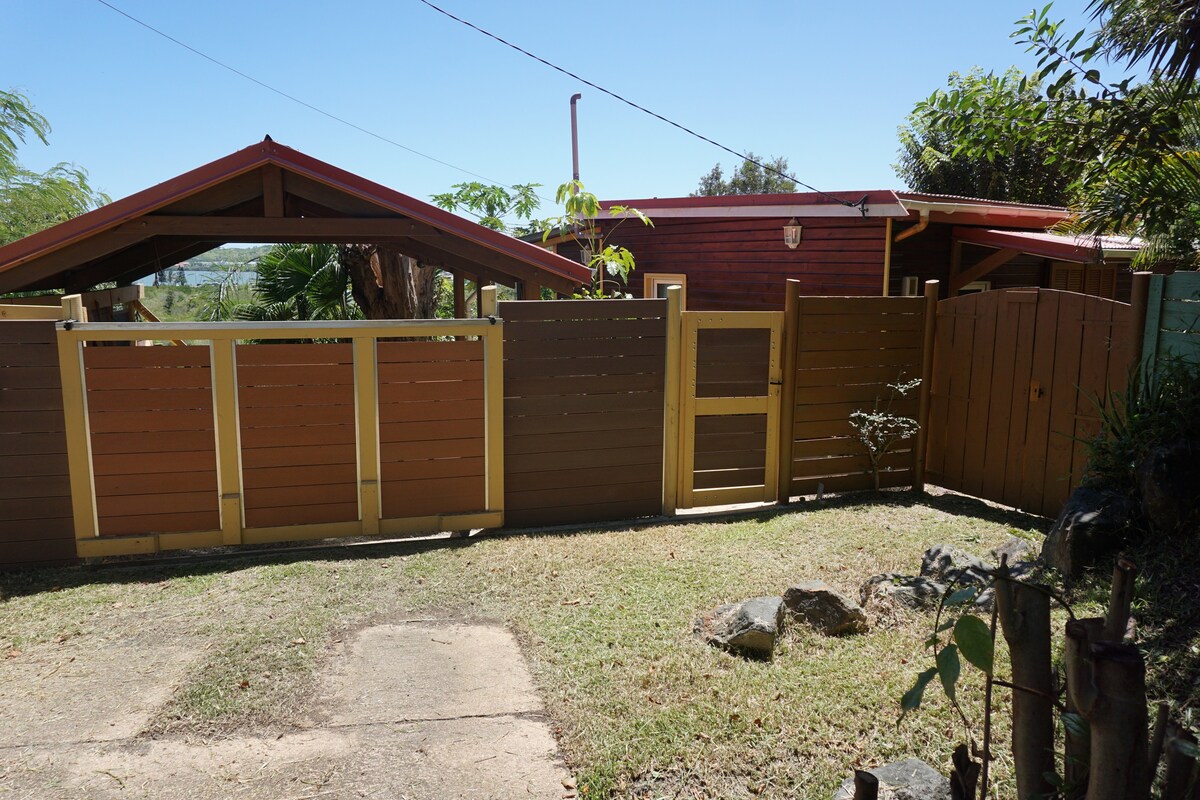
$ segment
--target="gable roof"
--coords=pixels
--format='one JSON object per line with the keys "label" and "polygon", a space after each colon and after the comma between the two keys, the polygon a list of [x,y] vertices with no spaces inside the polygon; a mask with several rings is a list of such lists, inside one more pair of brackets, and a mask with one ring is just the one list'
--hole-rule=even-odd
{"label": "gable roof", "polygon": [[508,284],[525,280],[565,293],[591,281],[589,268],[536,246],[488,228],[268,139],[73,219],[0,248],[0,292],[46,289],[80,290],[107,281],[129,282],[229,242],[323,242],[388,244],[409,255],[451,271]]}

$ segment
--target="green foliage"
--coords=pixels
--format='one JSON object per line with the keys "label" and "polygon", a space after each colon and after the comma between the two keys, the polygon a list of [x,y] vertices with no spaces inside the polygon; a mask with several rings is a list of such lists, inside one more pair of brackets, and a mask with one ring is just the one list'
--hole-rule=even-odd
{"label": "green foliage", "polygon": [[360,319],[362,315],[352,296],[349,277],[338,256],[337,246],[333,244],[277,244],[256,261],[256,277],[252,285],[250,301],[245,298],[243,275],[249,268],[249,262],[227,264],[216,276],[200,286],[202,294],[197,313],[202,321],[213,321],[237,319],[268,321]]}
{"label": "green foliage", "polygon": [[[709,173],[702,176],[698,189],[690,196],[745,195],[791,193],[795,191],[796,183],[780,174],[788,175],[788,161],[783,156],[762,160],[752,152],[747,152],[748,157],[727,181],[720,163],[716,164]],[[760,168],[759,163],[765,164],[770,170]]]}
{"label": "green foliage", "polygon": [[440,207],[453,212],[464,212],[476,217],[478,222],[486,227],[516,236],[521,236],[544,230],[547,226],[545,222],[534,217],[541,204],[535,190],[542,185],[536,183],[516,184],[511,187],[489,185],[478,182],[466,182],[452,185],[454,191],[433,195],[432,201]]}
{"label": "green foliage", "polygon": [[1100,409],[1101,433],[1089,443],[1088,465],[1084,483],[1133,496],[1137,493],[1136,468],[1155,447],[1182,440],[1200,441],[1200,366],[1180,359],[1166,359],[1153,366],[1135,371],[1123,392],[1112,392]]}
{"label": "green foliage", "polygon": [[922,380],[918,379],[888,385],[890,393],[886,403],[877,397],[874,407],[871,411],[859,410],[851,413],[849,420],[856,436],[866,449],[870,460],[875,490],[880,488],[881,460],[896,444],[913,436],[919,431],[920,424],[913,418],[892,413],[893,404],[897,399],[905,397],[917,388]]}
{"label": "green foliage", "polygon": [[[916,191],[1030,203],[1065,204],[1069,198],[1069,188],[1083,168],[1077,162],[1059,157],[1060,143],[1050,138],[1016,140],[1005,150],[970,151],[959,146],[957,122],[935,112],[947,95],[958,95],[961,103],[970,102],[973,117],[992,116],[1008,108],[1026,108],[1037,104],[1042,88],[1040,81],[1012,68],[1002,75],[986,74],[977,67],[965,75],[955,72],[949,76],[948,85],[917,105],[898,132],[900,141],[899,160],[892,168],[908,187]],[[1082,111],[1076,106],[1062,106],[1054,110],[1057,115],[1074,116]]]}
{"label": "green foliage", "polygon": [[[1195,2],[1184,3],[1186,10],[1167,0],[1098,0],[1091,5],[1103,25],[1096,36],[1068,29],[1064,21],[1051,19],[1051,4],[1020,19],[1012,36],[1038,57],[1036,72],[1016,84],[1019,92],[1007,97],[968,86],[936,92],[914,111],[946,134],[956,156],[997,161],[1040,146],[1046,148],[1043,163],[1075,177],[1070,197],[1078,217],[1068,231],[1092,234],[1124,233],[1140,235],[1151,243],[1136,264],[1145,264],[1152,258],[1193,266],[1200,264],[1200,158],[1200,104],[1192,86],[1194,42]],[[1165,69],[1136,84],[1128,77],[1106,82],[1097,65],[1106,58],[1126,58],[1124,70],[1144,58]],[[989,74],[986,83],[1000,80]]]}
{"label": "green foliage", "polygon": [[17,161],[17,148],[32,136],[45,144],[50,130],[49,122],[33,109],[27,97],[19,93],[0,90],[0,245],[22,238],[86,212],[109,202],[108,196],[90,186],[86,171],[72,164],[60,163],[43,173],[26,169]]}
{"label": "green foliage", "polygon": [[610,236],[629,219],[637,219],[647,226],[654,226],[649,217],[637,209],[622,205],[613,205],[608,208],[608,214],[619,220],[605,235],[596,223],[603,210],[597,196],[586,191],[582,181],[573,180],[559,186],[556,193],[556,202],[564,207],[564,215],[549,221],[543,235],[543,241],[547,240],[555,229],[572,232],[581,245],[585,262],[593,269],[593,284],[574,296],[583,299],[594,299],[623,294],[621,287],[627,284],[629,275],[636,267],[635,257],[627,248],[609,243]]}
{"label": "green foliage", "polygon": [[979,618],[968,614],[959,618],[953,629],[953,637],[964,658],[989,677],[992,673],[994,660],[994,642],[988,625]]}

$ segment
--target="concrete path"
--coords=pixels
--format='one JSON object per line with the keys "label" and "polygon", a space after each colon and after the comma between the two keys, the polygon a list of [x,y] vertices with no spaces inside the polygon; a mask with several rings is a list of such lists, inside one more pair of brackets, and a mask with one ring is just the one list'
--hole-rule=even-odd
{"label": "concrete path", "polygon": [[[0,702],[45,704],[44,725],[0,725],[0,798],[160,798],[164,800],[352,798],[391,798],[395,800],[557,798],[575,796],[524,662],[512,636],[501,627],[475,624],[397,623],[366,628],[337,646],[307,719],[287,735],[246,735],[220,740],[141,739],[136,736],[182,676],[184,663],[177,650],[139,649],[120,674],[103,675],[77,658],[19,697],[0,696]],[[113,726],[111,696],[76,690],[112,681],[145,699],[126,705]],[[69,729],[72,715],[81,723]]]}

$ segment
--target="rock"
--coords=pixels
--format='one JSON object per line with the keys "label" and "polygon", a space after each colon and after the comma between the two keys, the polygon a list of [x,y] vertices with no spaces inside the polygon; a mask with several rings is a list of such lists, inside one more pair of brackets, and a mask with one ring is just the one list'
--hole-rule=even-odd
{"label": "rock", "polygon": [[1197,464],[1195,449],[1190,441],[1182,440],[1169,445],[1156,447],[1137,467],[1136,475],[1142,511],[1153,530],[1165,533],[1180,532],[1193,526],[1200,514],[1200,505],[1197,501],[1196,487],[1200,481],[1200,464]]}
{"label": "rock", "polygon": [[868,632],[867,616],[858,604],[819,579],[799,583],[786,589],[782,601],[793,619],[801,620],[827,635],[838,635]]}
{"label": "rock", "polygon": [[1003,556],[1007,555],[1009,566],[1014,566],[1019,563],[1031,561],[1037,558],[1033,544],[1027,540],[1013,536],[1006,542],[990,551],[994,564],[998,565],[1002,560]]}
{"label": "rock", "polygon": [[698,618],[694,624],[693,633],[707,643],[741,654],[768,659],[772,657],[776,640],[783,627],[784,617],[784,607],[781,597],[759,597],[737,603],[722,605]]}
{"label": "rock", "polygon": [[938,544],[928,549],[923,556],[920,575],[940,583],[949,584],[956,581],[961,585],[975,585],[988,583],[991,579],[987,572],[991,567],[979,558],[957,547],[947,544]]}
{"label": "rock", "polygon": [[1134,502],[1126,496],[1094,487],[1080,486],[1073,492],[1047,536],[1041,551],[1042,560],[1069,576],[1075,577],[1087,566],[1099,558],[1116,551],[1126,542],[1134,512]]}
{"label": "rock", "polygon": [[[868,771],[879,779],[879,797],[897,800],[951,800],[950,780],[939,773],[932,767],[920,759],[911,758],[903,761],[893,763]],[[853,777],[849,777],[833,796],[833,800],[851,800],[854,796],[854,784]]]}
{"label": "rock", "polygon": [[867,608],[877,606],[883,609],[899,606],[915,610],[923,610],[936,607],[947,586],[923,576],[907,576],[895,573],[888,573],[872,576],[860,588],[860,601],[862,606]]}

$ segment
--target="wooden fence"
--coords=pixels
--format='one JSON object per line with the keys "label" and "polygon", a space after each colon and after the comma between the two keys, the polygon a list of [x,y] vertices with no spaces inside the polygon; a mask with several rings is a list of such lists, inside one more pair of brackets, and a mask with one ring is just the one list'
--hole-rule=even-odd
{"label": "wooden fence", "polygon": [[662,510],[664,477],[664,416],[667,361],[667,302],[660,300],[615,300],[607,301],[517,301],[498,304],[504,323],[505,355],[504,373],[505,519],[510,526],[549,525],[656,515]]}
{"label": "wooden fence", "polygon": [[1145,330],[1142,348],[1143,361],[1155,366],[1170,356],[1193,362],[1200,362],[1200,272],[1178,272],[1170,275],[1154,275],[1149,277]]}
{"label": "wooden fence", "polygon": [[[58,335],[76,552],[81,556],[158,552],[162,550],[320,538],[492,527],[503,524],[502,322],[483,320],[297,323],[60,324]],[[199,347],[83,347],[84,342],[129,341],[146,338],[199,341]],[[253,341],[309,339],[301,344],[248,343]]]}
{"label": "wooden fence", "polygon": [[[764,501],[871,487],[870,462],[848,423],[852,412],[889,404],[890,384],[923,379],[915,395],[891,401],[890,411],[923,420],[921,435],[883,459],[882,486],[923,486],[926,481],[1049,516],[1055,514],[1084,470],[1083,440],[1098,430],[1094,400],[1121,386],[1142,342],[1143,308],[1148,359],[1197,339],[1191,306],[1200,302],[1181,279],[1135,279],[1135,297],[1153,296],[1138,307],[1048,289],[989,292],[937,302],[932,282],[924,298],[804,297],[789,283],[785,312],[682,312],[678,288],[666,300],[513,302],[500,304],[485,290],[484,319],[393,322],[165,324],[91,323],[69,298],[59,316],[76,322],[12,321],[14,315],[46,316],[4,305],[0,337],[0,565],[39,563],[79,557],[342,536],[389,535],[483,527],[553,525],[653,516],[696,505]],[[145,339],[193,341],[186,347],[87,347],[83,344]]]}
{"label": "wooden fence", "polygon": [[1043,289],[1013,289],[960,296],[939,302],[933,365],[932,403],[926,426],[929,430],[928,479],[941,486],[1047,516],[1056,515],[1082,476],[1086,463],[1086,440],[1099,433],[1099,404],[1106,400],[1110,389],[1124,388],[1133,354],[1132,312],[1129,305],[1086,295]]}
{"label": "wooden fence", "polygon": [[[800,297],[798,284],[789,283],[786,314],[790,330],[785,368],[789,379],[783,399],[788,435],[780,454],[787,482],[780,484],[779,497],[870,489],[873,485],[869,458],[849,422],[852,412],[878,410],[919,419],[929,389],[926,369],[932,344],[932,310],[936,292],[936,281],[928,297]],[[900,443],[880,461],[880,487],[920,485],[923,449],[918,439]],[[903,397],[890,387],[916,380],[922,381]]]}

